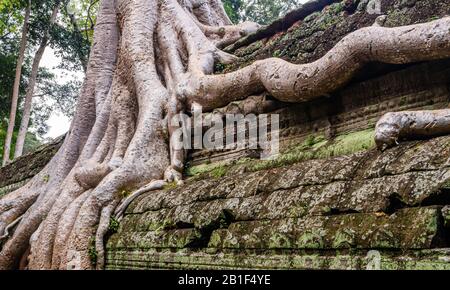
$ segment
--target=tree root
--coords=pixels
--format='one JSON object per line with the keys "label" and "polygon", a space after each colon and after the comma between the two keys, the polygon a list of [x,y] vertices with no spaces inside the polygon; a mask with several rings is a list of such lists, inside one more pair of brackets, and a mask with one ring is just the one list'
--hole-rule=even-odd
{"label": "tree root", "polygon": [[5,228],[4,233],[1,237],[0,235],[0,241],[1,241],[9,237],[9,231],[13,228],[22,220],[23,216],[21,216],[18,218],[10,224]]}
{"label": "tree root", "polygon": [[[276,99],[286,102],[304,102],[327,94],[341,87],[349,81],[353,76],[364,64],[375,61],[394,64],[400,64],[438,59],[450,57],[450,17],[440,19],[422,24],[392,28],[377,27],[375,26],[363,28],[352,33],[345,37],[323,57],[313,63],[307,64],[295,65],[280,59],[274,58],[257,61],[253,64],[237,71],[220,75],[207,75],[198,70],[186,75],[186,79],[178,88],[179,98],[185,100],[188,105],[198,103],[207,111],[224,106],[233,101],[240,100],[250,95],[263,91],[267,91]],[[390,47],[396,47],[394,52]]]}
{"label": "tree root", "polygon": [[131,203],[137,198],[143,194],[151,191],[163,189],[166,184],[167,186],[167,182],[163,180],[156,180],[158,181],[153,181],[133,193],[122,201],[120,205],[115,209],[114,214],[115,220],[116,218],[120,222],[126,210]]}
{"label": "tree root", "polygon": [[105,253],[104,238],[109,230],[110,220],[114,211],[114,210],[118,203],[118,201],[115,201],[110,204],[102,209],[99,223],[98,228],[96,233],[95,246],[97,254],[96,268],[100,270],[104,269],[105,263]]}
{"label": "tree root", "polygon": [[397,145],[403,139],[420,138],[443,135],[450,134],[450,109],[441,109],[443,110],[421,111],[409,111],[389,113],[384,115],[378,122],[376,126],[376,132],[375,139],[377,146],[380,150],[384,150],[390,147]]}

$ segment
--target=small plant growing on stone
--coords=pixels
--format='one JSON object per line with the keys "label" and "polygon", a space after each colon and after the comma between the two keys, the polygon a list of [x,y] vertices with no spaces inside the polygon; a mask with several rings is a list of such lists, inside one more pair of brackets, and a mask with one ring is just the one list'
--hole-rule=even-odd
{"label": "small plant growing on stone", "polygon": [[216,63],[215,66],[215,71],[218,72],[223,71],[225,69],[225,65],[219,62],[220,63]]}
{"label": "small plant growing on stone", "polygon": [[177,188],[177,182],[174,181],[174,182],[167,183],[164,187],[163,189],[166,191],[168,191],[173,190]]}
{"label": "small plant growing on stone", "polygon": [[48,174],[43,177],[43,181],[46,183],[48,183],[50,177]]}
{"label": "small plant growing on stone", "polygon": [[281,51],[279,50],[277,50],[273,52],[272,56],[275,57],[280,57],[281,55]]}
{"label": "small plant growing on stone", "polygon": [[96,242],[95,238],[93,238],[90,240],[90,244],[88,252],[89,257],[92,265],[96,265],[97,261],[98,255],[96,248]]}
{"label": "small plant growing on stone", "polygon": [[124,198],[129,197],[127,196],[131,195],[131,191],[126,189],[125,189],[121,191],[120,194],[121,197]]}
{"label": "small plant growing on stone", "polygon": [[110,218],[110,221],[108,229],[110,233],[116,233],[118,231],[119,227],[120,224],[118,220],[114,218]]}
{"label": "small plant growing on stone", "polygon": [[227,171],[226,167],[222,166],[219,166],[215,168],[211,171],[211,176],[215,178],[220,178],[226,175]]}

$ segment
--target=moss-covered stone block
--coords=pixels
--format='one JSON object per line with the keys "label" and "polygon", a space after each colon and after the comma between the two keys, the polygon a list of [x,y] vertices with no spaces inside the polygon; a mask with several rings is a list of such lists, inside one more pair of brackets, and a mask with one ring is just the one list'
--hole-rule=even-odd
{"label": "moss-covered stone block", "polygon": [[263,249],[332,249],[371,248],[378,249],[382,248],[391,249],[424,249],[432,247],[435,239],[442,234],[443,226],[440,222],[440,209],[436,206],[426,208],[411,208],[400,210],[393,215],[377,214],[350,214],[334,216],[313,216],[302,219],[287,219],[268,221],[239,222],[231,224],[229,228],[214,232],[214,243],[210,243],[208,247],[228,248]]}

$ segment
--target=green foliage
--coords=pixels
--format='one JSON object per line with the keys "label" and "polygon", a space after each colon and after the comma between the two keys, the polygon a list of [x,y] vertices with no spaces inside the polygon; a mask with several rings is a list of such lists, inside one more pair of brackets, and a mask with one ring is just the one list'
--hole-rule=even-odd
{"label": "green foliage", "polygon": [[46,183],[48,183],[50,177],[48,174],[43,177],[43,181]]}
{"label": "green foliage", "polygon": [[[1,126],[3,127],[0,127],[0,158],[4,157],[3,156],[4,148],[4,142],[6,135],[6,130],[5,126]],[[15,138],[13,138],[13,142],[15,142]]]}
{"label": "green foliage", "polygon": [[317,136],[311,135],[302,143],[286,151],[273,160],[253,162],[248,168],[251,171],[256,171],[288,165],[307,160],[314,159],[321,159],[350,154],[371,149],[375,147],[374,136],[374,129],[364,130],[365,131],[354,132],[339,136],[334,140],[328,141],[322,136]]}
{"label": "green foliage", "polygon": [[235,23],[243,21],[251,21],[263,24],[269,24],[289,11],[299,6],[305,0],[223,0],[224,7],[231,20]]}
{"label": "green foliage", "polygon": [[252,172],[289,165],[300,162],[313,159],[320,159],[351,154],[358,152],[365,151],[375,148],[374,135],[374,129],[365,130],[341,135],[332,140],[327,139],[321,135],[311,135],[305,138],[304,141],[287,149],[272,160],[257,160],[248,158],[244,158],[232,163],[227,163],[221,162],[210,164],[204,164],[187,168],[186,175],[195,178],[202,178],[202,176],[209,176],[215,178],[220,178],[226,175],[232,169],[237,168]]}
{"label": "green foliage", "polygon": [[[0,122],[4,122],[7,117],[9,113],[13,83],[14,83],[17,57],[19,47],[18,39],[9,36],[0,40],[0,108]],[[22,80],[20,87],[20,91],[23,95],[25,92],[26,83]],[[25,66],[23,70],[23,74],[27,75],[29,70],[29,66],[27,61],[25,61]]]}
{"label": "green foliage", "polygon": [[218,62],[218,63],[215,64],[215,72],[219,72],[224,70],[226,67],[223,63]]}
{"label": "green foliage", "polygon": [[[49,45],[58,57],[62,57],[62,63],[59,68],[63,69],[62,74],[66,71],[80,70],[83,61],[87,62],[92,34],[99,1],[95,0],[32,0],[27,47],[22,73],[19,95],[19,110],[15,121],[17,131],[21,120],[21,106],[27,85],[32,58],[36,48],[46,31],[50,29],[50,36]],[[15,77],[15,71],[21,37],[25,11],[29,0],[0,0],[0,138],[0,155],[3,151],[5,134],[10,109],[12,90]],[[30,123],[30,131],[27,135],[25,145],[25,153],[41,144],[40,139],[48,130],[47,121],[53,111],[58,111],[69,117],[73,115],[77,95],[81,86],[81,81],[72,81],[62,84],[59,78],[46,68],[40,68],[34,97],[38,100],[33,102],[32,113]],[[57,2],[61,2],[61,8],[56,24],[49,28],[50,15]],[[74,3],[79,9],[70,14],[65,7],[70,7]],[[85,29],[82,35],[76,27]],[[71,19],[75,19],[77,25],[73,25]],[[14,151],[14,142],[11,149]]]}
{"label": "green foliage", "polygon": [[[81,7],[82,11],[88,11],[87,5],[92,1],[90,0],[33,0],[30,21],[29,41],[31,45],[35,46],[41,41],[42,37],[49,29],[50,35],[49,47],[53,48],[56,55],[63,58],[59,68],[70,70],[80,70],[87,60],[90,48],[90,43],[93,31],[93,26],[95,23],[95,17],[90,17],[93,24],[88,26],[82,26],[86,21],[86,12],[80,12],[80,10],[72,9],[72,6]],[[61,2],[58,16],[56,24],[49,27],[51,14],[57,2]],[[99,1],[92,0],[93,3],[92,7],[97,7]],[[91,8],[90,13],[96,13],[96,9]]]}
{"label": "green foliage", "polygon": [[298,6],[301,1],[295,0],[247,0],[243,8],[244,12],[243,20],[250,20],[262,24],[269,24],[273,21],[280,17],[290,10]]}
{"label": "green foliage", "polygon": [[242,7],[243,1],[244,0],[223,0],[222,3],[223,1],[224,8],[230,18],[233,23],[237,24],[241,19],[241,15],[240,17],[239,13]]}
{"label": "green foliage", "polygon": [[219,166],[215,168],[211,171],[211,176],[215,178],[220,178],[226,175],[227,171],[227,167],[223,166]]}
{"label": "green foliage", "polygon": [[317,136],[315,135],[309,135],[305,140],[303,144],[302,145],[303,147],[310,148],[318,144],[322,143],[325,139],[322,135]]}
{"label": "green foliage", "polygon": [[112,217],[111,219],[110,217],[110,219],[109,228],[108,226],[109,233],[116,233],[118,231],[120,224],[118,220]]}
{"label": "green foliage", "polygon": [[362,151],[366,151],[375,147],[375,135],[374,130],[365,130],[362,131],[351,133],[344,135],[338,136],[333,143],[319,151],[316,153],[317,158],[325,158],[344,155]]}
{"label": "green foliage", "polygon": [[[55,74],[49,71],[45,68],[41,68],[38,77],[38,85],[35,97],[40,99],[34,103],[34,119],[36,124],[39,116],[46,121],[51,111],[57,110],[68,117],[72,117],[75,110],[76,101],[82,82],[78,80],[71,80],[64,83],[60,82]],[[45,110],[49,110],[47,116],[43,115]],[[39,136],[46,133],[39,132]]]}
{"label": "green foliage", "polygon": [[39,140],[36,134],[32,132],[27,132],[25,139],[24,151],[24,155],[25,154],[32,152],[38,147],[43,144],[42,143],[40,139]]}
{"label": "green foliage", "polygon": [[[45,68],[40,68],[38,75],[37,84],[35,96],[36,100],[33,105],[30,127],[34,129],[34,134],[39,137],[43,136],[47,132],[48,128],[46,123],[52,111],[56,109],[67,116],[71,116],[79,89],[82,83],[74,81],[60,84],[60,82],[56,76]],[[4,124],[2,125],[6,130],[11,102],[12,89],[14,84],[19,38],[9,37],[0,43],[0,121]],[[27,55],[23,65],[22,76],[19,89],[19,105],[23,102],[30,69],[31,56]],[[16,129],[17,131],[21,118],[22,111],[18,110],[16,120]]]}
{"label": "green foliage", "polygon": [[66,15],[70,14],[74,15],[77,23],[77,25],[82,32],[83,38],[87,40],[92,44],[93,39],[94,27],[96,20],[97,15],[100,1],[96,0],[72,0],[68,2],[66,13],[65,11]]}
{"label": "green foliage", "polygon": [[[52,111],[58,110],[67,116],[72,115],[78,91],[81,84],[74,81],[66,83],[60,84],[57,76],[42,67],[39,71],[35,97],[37,100],[33,103],[33,107],[30,125],[31,130],[27,133],[25,143],[24,152],[26,153],[31,151],[41,144],[40,138],[48,131],[47,121]],[[19,37],[10,34],[9,36],[0,41],[0,139],[0,156],[3,156],[4,144],[11,101],[12,90],[15,77],[15,71],[17,58]],[[23,102],[30,69],[31,56],[27,54],[23,65],[22,76],[19,88],[19,105]],[[22,111],[18,110],[16,118],[16,124],[15,133],[20,125]],[[15,139],[17,134],[14,133],[13,137],[12,152],[14,152]]]}
{"label": "green foliage", "polygon": [[[43,143],[37,138],[36,134],[29,132],[28,132],[26,136],[24,150],[24,154],[28,153],[33,151]],[[4,121],[2,125],[0,122],[0,159],[4,158],[3,157],[4,147],[4,143],[6,136],[7,125]],[[17,132],[16,130],[13,134],[12,143],[12,147],[10,148],[14,148],[17,136]],[[15,150],[12,150],[10,158],[14,157],[13,156],[13,151]]]}
{"label": "green foliage", "polygon": [[229,169],[229,164],[222,163],[218,162],[219,163],[209,164],[204,164],[196,166],[186,168],[185,172],[186,176],[191,177],[206,175],[208,175],[214,178],[219,178],[224,177],[227,173]]}
{"label": "green foliage", "polygon": [[0,0],[0,40],[11,34],[15,33],[19,30],[24,17],[21,12],[27,5],[28,1],[22,0]]}
{"label": "green foliage", "polygon": [[96,242],[95,238],[91,238],[90,243],[90,245],[88,251],[88,255],[90,259],[90,261],[92,265],[96,265],[98,257],[98,253],[96,249]]}
{"label": "green foliage", "polygon": [[219,175],[222,170],[217,168],[224,167],[226,167],[226,164],[221,162],[216,162],[218,163],[208,164],[203,164],[196,166],[190,166],[185,169],[185,174],[188,176],[196,176],[206,174],[214,171],[217,173],[214,175]]}
{"label": "green foliage", "polygon": [[131,191],[127,189],[124,189],[120,191],[120,196],[122,199],[127,197],[131,195],[132,193]]}
{"label": "green foliage", "polygon": [[163,190],[168,191],[176,189],[177,187],[178,186],[176,181],[172,181],[174,182],[167,183],[163,188]]}

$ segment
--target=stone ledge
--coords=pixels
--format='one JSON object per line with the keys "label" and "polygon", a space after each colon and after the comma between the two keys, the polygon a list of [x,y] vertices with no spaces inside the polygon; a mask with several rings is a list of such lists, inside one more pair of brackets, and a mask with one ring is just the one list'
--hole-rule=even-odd
{"label": "stone ledge", "polygon": [[16,159],[12,163],[0,168],[0,196],[8,193],[18,188],[26,183],[31,178],[42,170],[54,156],[64,141],[64,136],[62,136],[49,143],[41,146],[35,151]]}
{"label": "stone ledge", "polygon": [[[376,249],[382,251],[385,267],[402,269],[411,268],[448,268],[448,263],[435,257],[419,256],[410,257],[402,252],[417,253],[435,248],[450,247],[450,232],[447,221],[447,209],[441,209],[450,203],[450,192],[448,188],[450,177],[450,137],[446,136],[430,140],[410,142],[383,152],[372,150],[355,154],[327,159],[305,161],[284,167],[188,182],[181,188],[152,192],[143,195],[130,205],[117,231],[107,242],[108,268],[246,268],[250,265],[254,268],[348,268],[333,263],[341,258],[353,259],[355,269],[364,268],[363,256],[332,253],[339,250],[362,252]],[[251,251],[270,252],[264,260],[259,260],[260,255],[252,255]],[[313,266],[306,266],[310,257],[317,257]],[[274,263],[277,259],[282,260],[282,264]],[[216,258],[227,256],[228,260]],[[306,254],[297,251],[311,251]],[[244,261],[258,261],[250,264]]]}
{"label": "stone ledge", "polygon": [[107,269],[211,269],[313,269],[318,270],[322,269],[353,270],[379,269],[386,270],[450,270],[450,249],[440,249],[436,250],[408,251],[407,252],[389,251],[328,251],[320,253],[303,251],[267,251],[261,252],[248,250],[244,252],[233,252],[214,254],[208,254],[203,252],[187,251],[182,252],[160,251],[119,251],[108,254],[108,259]]}

